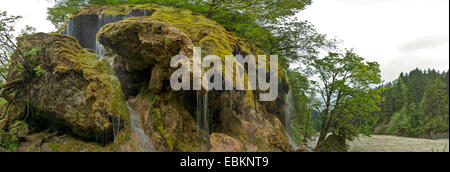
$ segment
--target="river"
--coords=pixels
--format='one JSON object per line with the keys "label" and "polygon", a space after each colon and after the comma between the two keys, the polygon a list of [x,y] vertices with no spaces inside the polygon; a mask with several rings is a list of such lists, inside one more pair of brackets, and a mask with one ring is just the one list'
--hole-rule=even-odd
{"label": "river", "polygon": [[392,136],[376,135],[370,136],[372,137],[367,137],[363,136],[356,140],[348,143],[350,147],[350,152],[445,152],[449,152],[449,140],[447,139],[435,140],[415,138],[411,138]]}

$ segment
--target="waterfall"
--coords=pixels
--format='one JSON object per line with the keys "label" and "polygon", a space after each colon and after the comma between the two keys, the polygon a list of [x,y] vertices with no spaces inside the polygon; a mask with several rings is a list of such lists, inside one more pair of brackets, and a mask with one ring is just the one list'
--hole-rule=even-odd
{"label": "waterfall", "polygon": [[285,124],[284,122],[287,131],[291,131],[291,126],[292,128],[291,122],[293,118],[293,114],[292,112],[293,108],[291,107],[293,107],[292,100],[292,91],[289,91],[287,95],[286,96],[286,102],[288,106],[287,110],[286,108],[285,119]]}
{"label": "waterfall", "polygon": [[[130,17],[139,16],[151,16],[154,11],[146,9],[135,9],[124,15],[108,15],[104,14],[98,15],[82,15],[72,18],[68,21],[67,25],[62,32],[62,34],[72,36],[77,39],[80,44],[83,48],[87,48],[95,51],[101,61],[104,57],[105,50],[103,45],[97,40],[96,36],[100,29],[106,25],[110,23],[115,23]],[[143,151],[148,152],[155,151],[148,137],[142,129],[142,124],[140,120],[139,116],[127,103],[127,107],[130,115],[130,124],[133,131],[139,139],[139,143]],[[115,138],[119,132],[122,120],[116,116],[112,115],[111,120],[113,124],[113,131]],[[111,75],[111,83],[112,95],[114,95],[113,81],[119,79],[115,76]],[[103,138],[105,136],[100,136]]]}
{"label": "waterfall", "polygon": [[198,143],[202,142],[202,135],[201,130],[202,122],[201,105],[200,93],[198,92],[197,91],[196,98],[196,107],[197,105],[196,109],[197,123],[197,139]]}
{"label": "waterfall", "polygon": [[[288,93],[286,96],[286,103],[288,106],[285,112],[285,134],[291,146],[296,150],[297,150],[300,148],[295,142],[291,136],[290,134],[292,131],[292,121],[295,115],[293,111],[294,104],[292,103],[293,95],[291,90],[290,89]],[[287,79],[287,76],[286,77]]]}
{"label": "waterfall", "polygon": [[294,150],[297,150],[301,148],[294,142],[294,141],[290,135],[286,130],[285,133],[285,134],[290,144]]}
{"label": "waterfall", "polygon": [[203,105],[204,105],[203,109],[204,115],[204,126],[206,142],[209,147],[209,140],[210,134],[209,125],[209,121],[208,104],[208,95],[207,93],[205,94],[203,99],[204,99]]}
{"label": "waterfall", "polygon": [[73,18],[69,20],[66,27],[62,33],[68,35],[75,37],[80,43],[82,47],[87,48],[94,50],[99,57],[103,59],[104,48],[96,38],[96,34],[99,32],[102,27],[110,23],[118,22],[130,17],[141,16],[151,16],[154,11],[146,9],[133,9],[128,14],[124,15],[110,15],[102,14],[97,16],[91,15],[80,16]]}
{"label": "waterfall", "polygon": [[197,130],[197,139],[199,144],[203,144],[206,148],[209,146],[210,128],[210,118],[208,110],[208,96],[207,92],[206,94],[202,96],[201,93],[197,92],[197,102],[196,106],[197,124],[198,129]]}
{"label": "waterfall", "polygon": [[145,152],[153,152],[155,151],[153,146],[147,135],[145,133],[143,129],[142,128],[142,124],[140,118],[140,116],[130,107],[128,103],[127,102],[127,106],[130,116],[130,122],[133,133],[136,135],[137,139],[142,151]]}

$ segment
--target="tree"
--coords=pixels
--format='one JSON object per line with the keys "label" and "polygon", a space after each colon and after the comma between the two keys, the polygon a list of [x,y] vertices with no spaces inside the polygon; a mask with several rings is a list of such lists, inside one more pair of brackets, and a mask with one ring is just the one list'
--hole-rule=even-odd
{"label": "tree", "polygon": [[[426,137],[437,132],[448,132],[448,72],[441,73],[438,71],[432,69],[424,70],[415,69],[407,74],[402,73],[398,79],[392,83],[385,84],[382,96],[385,100],[383,104],[380,116],[382,120],[378,124],[377,128],[384,128],[380,131],[376,131],[382,134],[392,134],[413,137]],[[387,133],[385,132],[388,126],[390,129]]]}
{"label": "tree", "polygon": [[400,78],[395,81],[394,80],[394,85],[392,86],[391,93],[392,98],[390,99],[392,104],[392,109],[390,110],[393,114],[393,112],[397,112],[403,108],[406,103],[407,105],[408,99],[407,101],[408,94],[408,90],[406,86],[403,81],[404,80]]}
{"label": "tree", "polygon": [[[24,57],[22,51],[18,47],[14,41],[15,37],[13,33],[15,32],[14,24],[15,24],[17,20],[21,19],[21,16],[14,16],[10,15],[5,11],[0,11],[0,103],[5,104],[7,100],[8,102],[12,99],[9,95],[11,89],[11,85],[15,85],[16,81],[8,82],[10,83],[5,83],[7,79],[7,72],[9,71],[10,59],[12,55],[19,58],[24,64],[26,59]],[[4,118],[9,107],[9,102],[7,106],[5,112],[0,114],[0,120]]]}
{"label": "tree", "polygon": [[440,79],[436,79],[428,85],[425,92],[421,103],[421,107],[422,111],[426,116],[427,120],[426,129],[427,135],[435,131],[442,132],[448,131],[449,112],[448,95],[446,91],[446,85]]}
{"label": "tree", "polygon": [[292,16],[296,14],[306,6],[311,4],[311,0],[50,0],[55,2],[55,6],[49,9],[49,20],[58,27],[62,26],[67,19],[81,8],[87,5],[105,5],[128,4],[142,4],[151,3],[163,5],[190,9],[191,10],[203,14],[207,17],[213,19],[221,19],[232,13],[236,14],[238,13],[243,16],[248,16],[259,22],[270,23],[278,23],[279,18],[284,18]]}
{"label": "tree", "polygon": [[48,20],[57,28],[59,28],[65,25],[65,24],[68,20],[70,16],[74,14],[87,4],[82,0],[48,0],[54,2],[55,4],[52,8],[48,8],[48,12],[47,20]]}
{"label": "tree", "polygon": [[9,69],[10,57],[12,55],[17,55],[19,54],[15,53],[18,48],[18,47],[13,40],[15,39],[14,33],[15,31],[14,25],[17,21],[18,20],[22,18],[21,16],[11,16],[5,11],[0,11],[0,79],[1,83],[5,82],[8,69]]}
{"label": "tree", "polygon": [[318,110],[322,115],[322,124],[318,143],[318,147],[322,144],[329,132],[332,132],[348,140],[358,137],[360,133],[369,134],[366,127],[371,119],[370,114],[379,110],[378,106],[380,102],[379,90],[371,88],[372,85],[381,83],[381,78],[379,64],[375,62],[364,62],[364,58],[357,55],[351,50],[347,50],[346,54],[334,53],[329,53],[329,55],[323,58],[315,58],[313,62],[309,64],[316,75],[319,79],[313,82],[315,87],[322,99],[322,103]]}

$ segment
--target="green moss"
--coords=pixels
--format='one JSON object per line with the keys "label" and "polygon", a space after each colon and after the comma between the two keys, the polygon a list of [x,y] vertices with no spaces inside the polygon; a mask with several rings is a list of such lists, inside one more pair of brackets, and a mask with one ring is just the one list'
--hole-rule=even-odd
{"label": "green moss", "polygon": [[113,152],[113,147],[112,145],[108,145],[104,147],[96,143],[83,141],[77,139],[70,136],[66,136],[66,137],[60,140],[50,140],[48,144],[49,147],[55,152]]}
{"label": "green moss", "polygon": [[337,134],[332,134],[320,145],[316,151],[321,152],[347,152],[348,150],[348,146],[344,137],[336,135]]}
{"label": "green moss", "polygon": [[6,103],[8,102],[3,98],[0,98],[0,107],[1,107]]}
{"label": "green moss", "polygon": [[116,73],[115,72],[111,67],[108,61],[106,60],[108,59],[102,59],[101,62],[103,63],[106,70],[109,75],[115,75]]}
{"label": "green moss", "polygon": [[25,52],[24,51],[24,55],[27,59],[27,57],[33,57],[38,56],[38,55],[41,50],[40,48],[34,48],[30,50]]}
{"label": "green moss", "polygon": [[60,73],[64,73],[68,71],[66,67],[62,66],[58,66],[53,70],[60,72]]}
{"label": "green moss", "polygon": [[35,68],[34,69],[35,72],[38,77],[40,77],[46,73],[47,71],[40,66],[42,65],[40,65]]}
{"label": "green moss", "polygon": [[125,120],[125,123],[128,123],[129,119],[129,115],[125,102],[125,97],[121,89],[121,88],[119,80],[115,79],[112,79],[111,82],[113,91],[112,92],[112,99],[111,103],[112,113],[113,113],[122,119]]}
{"label": "green moss", "polygon": [[19,121],[15,121],[17,122],[14,122],[9,132],[10,133],[14,135],[15,136],[20,139],[21,137],[22,139],[25,138],[27,136],[29,131],[28,126],[25,122]]}
{"label": "green moss", "polygon": [[164,122],[162,118],[160,110],[157,108],[153,108],[152,114],[155,124],[155,126],[157,130],[164,138],[170,150],[173,150],[175,141],[174,141],[175,139],[169,135],[169,133],[165,130],[164,126]]}
{"label": "green moss", "polygon": [[[81,71],[86,79],[91,80],[97,80],[100,82],[94,82],[88,86],[88,90],[87,95],[92,94],[99,98],[103,97],[106,100],[98,100],[101,101],[109,101],[111,111],[110,112],[128,122],[129,118],[128,112],[126,107],[124,95],[121,89],[120,82],[116,79],[111,79],[110,75],[113,75],[114,73],[113,69],[109,65],[108,60],[98,60],[96,55],[85,51],[80,50],[79,44],[72,45],[67,42],[57,41],[53,44],[57,45],[56,50],[58,54],[74,61],[74,66],[76,70]],[[54,34],[55,35],[71,39],[74,37],[69,37],[64,35]],[[93,90],[89,90],[90,87]]]}

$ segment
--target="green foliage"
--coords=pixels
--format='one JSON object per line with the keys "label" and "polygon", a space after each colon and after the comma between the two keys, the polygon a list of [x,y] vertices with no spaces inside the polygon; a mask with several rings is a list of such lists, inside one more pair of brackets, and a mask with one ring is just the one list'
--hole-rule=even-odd
{"label": "green foliage", "polygon": [[40,66],[42,65],[40,65],[35,68],[34,69],[35,72],[38,77],[40,77],[46,73],[47,71]]}
{"label": "green foliage", "polygon": [[0,107],[1,107],[6,103],[8,102],[3,98],[0,98]]}
{"label": "green foliage", "polygon": [[5,11],[1,11],[0,9],[0,84],[1,86],[5,82],[7,73],[9,69],[10,57],[16,51],[17,47],[14,41],[15,39],[14,33],[15,31],[14,24],[23,17],[19,16],[16,16],[10,15]]}
{"label": "green foliage", "polygon": [[40,51],[42,51],[38,48],[34,48],[28,51],[24,52],[24,56],[27,57],[34,57],[38,56]]}
{"label": "green foliage", "polygon": [[346,140],[352,140],[362,134],[370,135],[370,127],[376,120],[372,113],[380,110],[379,105],[381,103],[380,90],[372,88],[372,85],[381,84],[381,78],[379,64],[375,62],[365,62],[363,58],[359,56],[349,49],[345,54],[337,53],[331,53],[327,56],[322,58],[316,58],[308,64],[312,71],[318,79],[312,81],[315,90],[322,99],[317,107],[317,111],[322,113],[322,119],[321,134],[319,140],[319,145],[323,142],[326,136],[330,132],[338,135]]}
{"label": "green foliage", "polygon": [[24,29],[22,29],[19,37],[27,37],[29,35],[36,33],[36,28],[32,27],[28,25],[26,25]]}
{"label": "green foliage", "polygon": [[17,147],[19,140],[17,137],[9,133],[4,131],[5,130],[0,129],[0,147],[4,148],[5,149],[10,152],[13,152]]}
{"label": "green foliage", "polygon": [[[378,114],[381,118],[376,126],[377,127],[384,130],[375,131],[381,134],[391,134],[414,137],[425,137],[442,132],[448,132],[449,128],[448,87],[448,72],[440,73],[434,70],[421,71],[421,70],[416,69],[407,74],[401,74],[399,78],[395,82],[386,84],[383,91],[382,96],[385,100],[383,104],[382,109]],[[385,130],[388,126],[390,130]]]}
{"label": "green foliage", "polygon": [[70,16],[78,11],[87,4],[82,0],[52,0],[55,4],[52,8],[48,8],[48,12],[47,20],[48,20],[57,28],[59,28],[63,26],[68,20]]}

